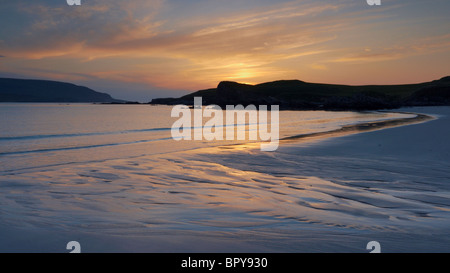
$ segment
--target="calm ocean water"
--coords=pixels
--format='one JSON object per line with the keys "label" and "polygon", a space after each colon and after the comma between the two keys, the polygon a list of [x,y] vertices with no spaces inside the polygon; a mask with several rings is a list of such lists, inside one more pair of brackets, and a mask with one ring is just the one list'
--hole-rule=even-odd
{"label": "calm ocean water", "polygon": [[[173,152],[198,148],[239,143],[245,143],[245,141],[174,141],[171,137],[170,129],[177,118],[171,118],[170,114],[172,107],[162,106],[134,105],[51,104],[0,104],[0,122],[2,130],[0,132],[0,172],[21,170],[46,166],[107,160]],[[328,131],[347,125],[376,120],[380,120],[409,116],[401,114],[380,113],[329,112],[323,111],[280,111],[280,138],[302,134],[308,134],[316,132]],[[239,125],[238,130],[249,130],[248,126]],[[205,118],[204,123],[209,119]]]}

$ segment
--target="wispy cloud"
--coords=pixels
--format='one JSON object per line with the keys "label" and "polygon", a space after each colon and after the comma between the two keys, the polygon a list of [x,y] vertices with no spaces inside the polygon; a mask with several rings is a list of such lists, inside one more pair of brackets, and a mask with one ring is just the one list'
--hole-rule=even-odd
{"label": "wispy cloud", "polygon": [[[165,22],[156,19],[151,14],[140,18],[133,15],[143,8],[137,5],[133,1],[134,5],[120,5],[120,13],[114,4],[88,7],[84,9],[68,12],[61,8],[52,8],[40,6],[24,8],[26,11],[38,15],[39,19],[33,22],[27,35],[15,37],[6,45],[12,55],[37,59],[49,57],[69,55],[79,57],[86,57],[90,59],[113,56],[131,54],[135,56],[151,56],[163,54],[173,57],[184,57],[188,55],[196,55],[200,57],[206,55],[232,55],[243,53],[268,51],[285,48],[292,49],[298,48],[323,41],[325,32],[322,26],[315,26],[308,22],[309,18],[327,10],[336,10],[338,6],[315,6],[304,9],[293,6],[280,8],[269,11],[265,11],[249,15],[241,15],[225,19],[210,17],[204,18],[202,23],[188,30],[181,25],[174,29],[165,29]],[[294,17],[305,17],[302,23],[296,22],[287,29],[286,24],[290,24]],[[156,8],[151,4],[151,11]],[[329,27],[328,32],[333,29]]]}
{"label": "wispy cloud", "polygon": [[[210,87],[225,79],[254,83],[269,80],[300,77],[304,79],[348,73],[355,76],[362,71],[357,65],[389,62],[417,56],[437,53],[448,54],[450,40],[448,30],[443,26],[450,21],[444,12],[439,12],[450,5],[448,1],[438,0],[440,8],[414,1],[400,4],[386,0],[381,7],[370,7],[363,1],[342,0],[338,1],[272,1],[254,0],[244,1],[198,0],[187,2],[167,0],[91,0],[76,8],[43,0],[33,3],[17,1],[8,3],[0,14],[0,23],[4,26],[0,33],[0,51],[9,58],[3,58],[0,67],[2,71],[26,73],[61,79],[65,77],[81,81],[109,80],[117,82],[136,82],[163,89],[194,89]],[[413,14],[424,7],[434,10],[433,15],[420,20]],[[445,66],[445,57],[435,65],[436,71]]]}
{"label": "wispy cloud", "polygon": [[394,60],[416,55],[429,54],[444,51],[450,51],[450,34],[443,35],[423,38],[417,41],[413,41],[409,43],[405,43],[400,45],[396,45],[392,47],[384,48],[366,48],[357,52],[349,54],[331,61],[332,62],[355,63],[378,62],[389,60]]}

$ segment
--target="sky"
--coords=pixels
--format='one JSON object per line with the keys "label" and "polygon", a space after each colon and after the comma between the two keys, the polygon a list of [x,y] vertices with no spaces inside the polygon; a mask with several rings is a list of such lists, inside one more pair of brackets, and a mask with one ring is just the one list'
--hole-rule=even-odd
{"label": "sky", "polygon": [[300,1],[246,0],[81,0],[81,6],[68,6],[65,0],[0,0],[0,77],[24,78],[58,80],[86,86],[101,92],[106,92],[119,99],[146,101],[159,97],[177,97],[198,90],[216,87],[221,80],[234,81],[252,84],[284,79],[297,79],[309,82],[357,85],[372,84],[400,84],[426,82],[450,75],[450,0],[381,0],[381,6],[369,6],[365,0],[304,0]]}

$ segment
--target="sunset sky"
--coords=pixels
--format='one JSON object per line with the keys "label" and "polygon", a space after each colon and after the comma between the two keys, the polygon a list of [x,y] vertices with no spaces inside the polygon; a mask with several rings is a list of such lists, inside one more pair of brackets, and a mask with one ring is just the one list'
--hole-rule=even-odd
{"label": "sunset sky", "polygon": [[82,0],[82,6],[68,6],[65,0],[0,0],[0,77],[47,79],[64,81],[86,86],[122,99],[146,101],[156,97],[175,97],[200,89],[215,87],[222,79],[250,83],[258,83],[282,79],[298,79],[310,82],[353,84],[387,84],[424,82],[450,75],[450,0],[382,0],[382,6],[368,6],[365,0],[307,0],[297,1],[249,0]]}

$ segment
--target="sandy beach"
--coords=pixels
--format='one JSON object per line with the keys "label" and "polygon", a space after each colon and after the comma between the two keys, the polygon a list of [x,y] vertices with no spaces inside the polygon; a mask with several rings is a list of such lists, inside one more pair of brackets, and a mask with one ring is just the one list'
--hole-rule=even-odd
{"label": "sandy beach", "polygon": [[339,135],[333,134],[281,141],[277,152],[262,152],[252,144],[214,147],[124,159],[46,167],[2,175],[0,188],[2,194],[0,214],[2,240],[0,252],[66,252],[65,243],[75,240],[80,242],[84,252],[366,252],[366,243],[374,240],[380,242],[383,252],[449,252],[450,238],[448,230],[450,226],[450,151],[447,141],[450,136],[449,123],[450,107],[401,108],[400,111],[426,114],[436,119],[385,129],[378,128],[374,131],[346,130]]}

